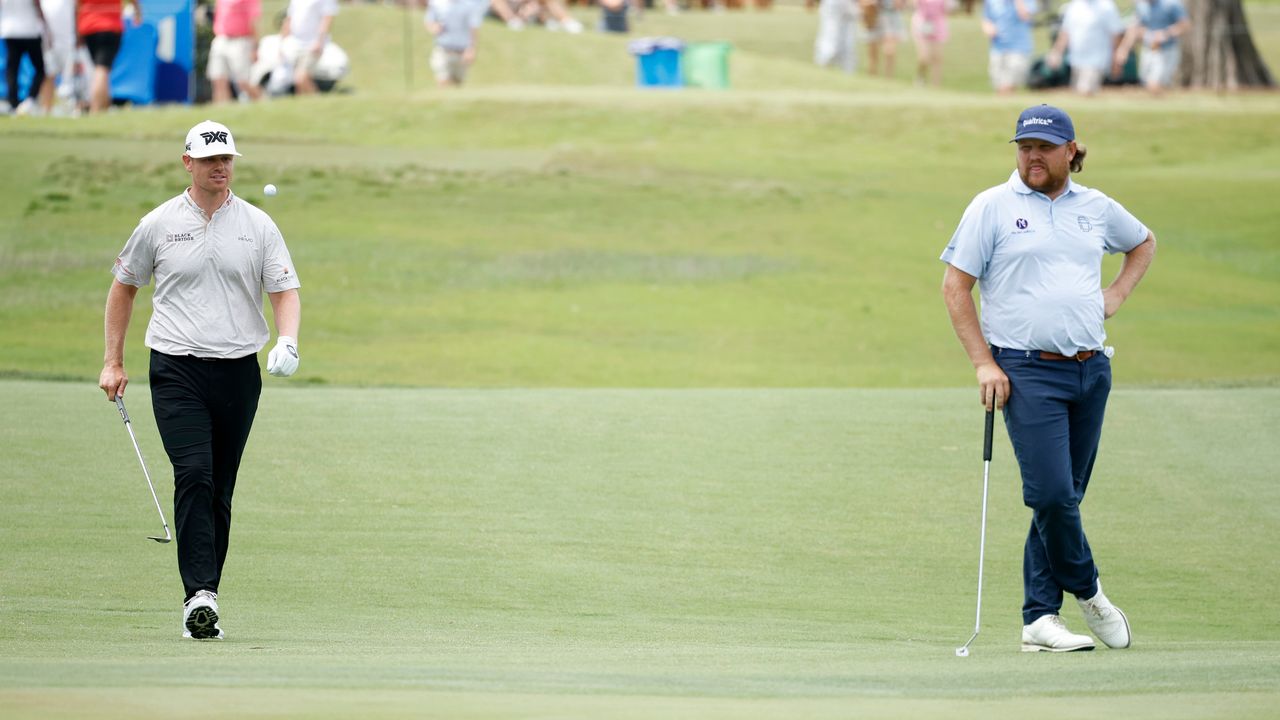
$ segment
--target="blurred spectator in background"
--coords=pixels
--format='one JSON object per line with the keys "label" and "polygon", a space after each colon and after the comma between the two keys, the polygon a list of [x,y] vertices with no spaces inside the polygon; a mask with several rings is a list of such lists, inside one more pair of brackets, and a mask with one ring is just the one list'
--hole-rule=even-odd
{"label": "blurred spectator in background", "polygon": [[[5,78],[7,85],[7,105],[0,109],[0,114],[39,114],[40,108],[35,101],[45,77],[45,68],[42,45],[45,34],[45,20],[38,0],[0,0],[0,36],[5,44],[6,54]],[[24,56],[30,60],[35,73],[25,99],[20,103],[19,72]]]}
{"label": "blurred spectator in background", "polygon": [[471,0],[430,0],[424,18],[425,27],[434,38],[435,43],[430,58],[430,64],[439,87],[459,87],[463,84],[468,69],[475,59],[477,51],[477,34],[487,9],[487,5]]}
{"label": "blurred spectator in background", "polygon": [[1027,81],[1033,47],[1032,26],[1033,17],[1039,9],[1038,0],[984,0],[982,26],[990,42],[988,70],[992,85],[999,94],[1006,95],[1025,85]]}
{"label": "blurred spectator in background", "polygon": [[75,17],[75,0],[42,0],[40,4],[45,22],[44,48],[43,57],[46,74],[38,94],[40,106],[45,114],[51,114],[54,108],[59,80],[70,81],[73,70],[74,57],[76,45]]}
{"label": "blurred spectator in background", "polygon": [[819,24],[814,49],[814,60],[817,65],[824,67],[839,67],[849,74],[855,72],[857,64],[857,40],[858,26],[861,21],[861,7],[858,0],[819,0],[818,5]]}
{"label": "blurred spectator in background", "polygon": [[1125,27],[1113,0],[1072,0],[1064,7],[1061,28],[1047,59],[1050,67],[1057,69],[1065,60],[1071,69],[1072,86],[1078,94],[1089,96],[1096,94],[1113,65],[1113,59]]}
{"label": "blurred spectator in background", "polygon": [[916,83],[923,84],[929,82],[936,86],[941,86],[943,51],[943,47],[949,36],[947,21],[948,0],[915,0],[915,6],[911,18],[911,30],[917,57]]}
{"label": "blurred spectator in background", "polygon": [[[884,77],[893,77],[897,46],[904,36],[902,13],[906,0],[879,0],[875,4],[875,11],[869,16],[864,5],[864,23],[869,28],[866,37],[869,59],[869,74],[873,76],[879,74],[882,66]],[[883,55],[883,66],[880,64]]]}
{"label": "blurred spectator in background", "polygon": [[547,29],[553,31],[563,30],[572,34],[583,33],[584,27],[581,22],[568,13],[564,6],[557,0],[491,0],[491,11],[513,30],[519,30],[529,24],[541,24]]}
{"label": "blurred spectator in background", "polygon": [[598,0],[601,10],[600,31],[608,33],[628,33],[630,29],[628,16],[631,0]]}
{"label": "blurred spectator in background", "polygon": [[250,80],[250,70],[257,57],[257,40],[256,24],[261,12],[260,0],[216,0],[213,23],[214,37],[210,46],[207,63],[206,74],[212,85],[212,101],[216,104],[232,100],[232,82],[239,97],[257,100],[261,97],[261,88]]}
{"label": "blurred spectator in background", "polygon": [[491,0],[489,6],[489,14],[497,18],[506,24],[509,29],[518,31],[523,29],[525,24],[524,19],[520,17],[512,3],[520,1],[518,0],[513,0],[509,3],[508,0]]}
{"label": "blurred spectator in background", "polygon": [[1191,24],[1181,0],[1139,0],[1136,6],[1136,16],[1116,50],[1113,60],[1113,74],[1119,74],[1135,44],[1141,39],[1143,46],[1139,61],[1139,75],[1144,86],[1154,95],[1159,95],[1172,86],[1181,58],[1180,37],[1190,30]]}
{"label": "blurred spectator in background", "polygon": [[[110,84],[110,73],[120,47],[123,30],[123,9],[121,0],[79,0],[77,19],[78,44],[83,44],[88,49],[93,65],[90,87],[89,112],[103,112],[111,105]],[[140,23],[142,19],[141,12],[136,0],[123,0],[131,9],[131,16],[134,23]]]}
{"label": "blurred spectator in background", "polygon": [[313,76],[313,72],[328,39],[334,17],[338,12],[337,0],[290,0],[286,16],[281,26],[280,34],[281,38],[280,51],[282,61],[292,68],[295,94],[314,94],[317,90]]}

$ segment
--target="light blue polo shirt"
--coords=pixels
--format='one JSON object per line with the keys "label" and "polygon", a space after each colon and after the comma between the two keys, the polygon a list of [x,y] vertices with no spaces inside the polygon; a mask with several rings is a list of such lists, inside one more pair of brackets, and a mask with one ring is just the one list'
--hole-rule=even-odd
{"label": "light blue polo shirt", "polygon": [[989,344],[1010,349],[1054,351],[1066,355],[1102,348],[1106,339],[1100,265],[1104,253],[1128,252],[1145,241],[1150,231],[1121,205],[1103,193],[1069,181],[1067,190],[1054,200],[1025,186],[1016,169],[1007,183],[984,191],[971,202],[940,259],[979,280],[982,331]]}
{"label": "light blue polo shirt", "polygon": [[[995,25],[996,33],[990,43],[990,50],[1000,53],[1017,53],[1029,55],[1033,52],[1032,20],[1023,20],[1019,17],[1014,0],[985,0],[983,7],[983,17]],[[1039,10],[1038,0],[1024,0],[1024,6],[1033,17]]]}
{"label": "light blue polo shirt", "polygon": [[[1185,18],[1187,14],[1181,0],[1139,0],[1135,8],[1136,12],[1136,19],[1143,27],[1148,32],[1144,34],[1144,44],[1150,47],[1150,33],[1155,31],[1164,30]],[[1174,48],[1178,47],[1179,40],[1175,38],[1161,48]]]}
{"label": "light blue polo shirt", "polygon": [[425,14],[425,20],[442,24],[442,31],[435,39],[436,45],[447,50],[458,52],[467,50],[472,45],[472,33],[481,26],[485,13],[489,7],[487,2],[482,5],[474,0],[436,0],[429,4]]}

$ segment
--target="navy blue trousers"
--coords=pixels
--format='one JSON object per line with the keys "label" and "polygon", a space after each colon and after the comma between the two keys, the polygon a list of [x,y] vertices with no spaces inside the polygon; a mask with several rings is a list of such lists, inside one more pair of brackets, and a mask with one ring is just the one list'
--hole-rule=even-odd
{"label": "navy blue trousers", "polygon": [[1096,458],[1111,381],[1110,359],[1099,353],[1084,361],[1039,359],[1039,352],[993,348],[994,357],[1011,381],[1011,391],[1003,410],[1006,427],[1021,471],[1024,503],[1033,512],[1024,552],[1024,624],[1030,624],[1043,615],[1059,613],[1065,592],[1085,599],[1096,594],[1097,569],[1083,527],[1079,506],[1083,500]]}
{"label": "navy blue trousers", "polygon": [[256,354],[233,360],[208,360],[187,356],[179,357],[151,351],[150,378],[154,414],[162,441],[174,469],[174,520],[179,570],[187,600],[198,590],[218,591],[229,544],[232,501],[240,461],[256,412],[261,389],[261,375]]}

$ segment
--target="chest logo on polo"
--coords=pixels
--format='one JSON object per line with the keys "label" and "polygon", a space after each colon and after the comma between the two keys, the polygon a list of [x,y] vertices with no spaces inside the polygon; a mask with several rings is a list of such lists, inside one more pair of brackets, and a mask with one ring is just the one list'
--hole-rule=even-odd
{"label": "chest logo on polo", "polygon": [[239,235],[237,238],[240,242],[251,243],[254,241],[251,237],[244,235]]}
{"label": "chest logo on polo", "polygon": [[1084,216],[1077,216],[1077,222],[1080,230],[1084,232],[1090,232],[1093,228],[1090,219]]}
{"label": "chest logo on polo", "polygon": [[1023,218],[1016,218],[1014,221],[1015,230],[1013,230],[1011,234],[1017,235],[1018,234],[1025,234],[1035,232],[1029,229],[1030,224],[1028,219]]}
{"label": "chest logo on polo", "polygon": [[164,240],[168,243],[181,242],[188,242],[194,240],[194,236],[190,233],[182,232],[184,233],[167,233]]}

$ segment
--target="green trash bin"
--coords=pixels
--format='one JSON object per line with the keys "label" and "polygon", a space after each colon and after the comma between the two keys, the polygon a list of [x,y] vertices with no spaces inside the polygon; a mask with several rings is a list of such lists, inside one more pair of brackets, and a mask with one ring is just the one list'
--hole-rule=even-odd
{"label": "green trash bin", "polygon": [[709,42],[705,43],[690,43],[684,48],[683,59],[684,84],[689,87],[716,89],[725,89],[729,87],[729,54],[732,46],[726,42]]}

